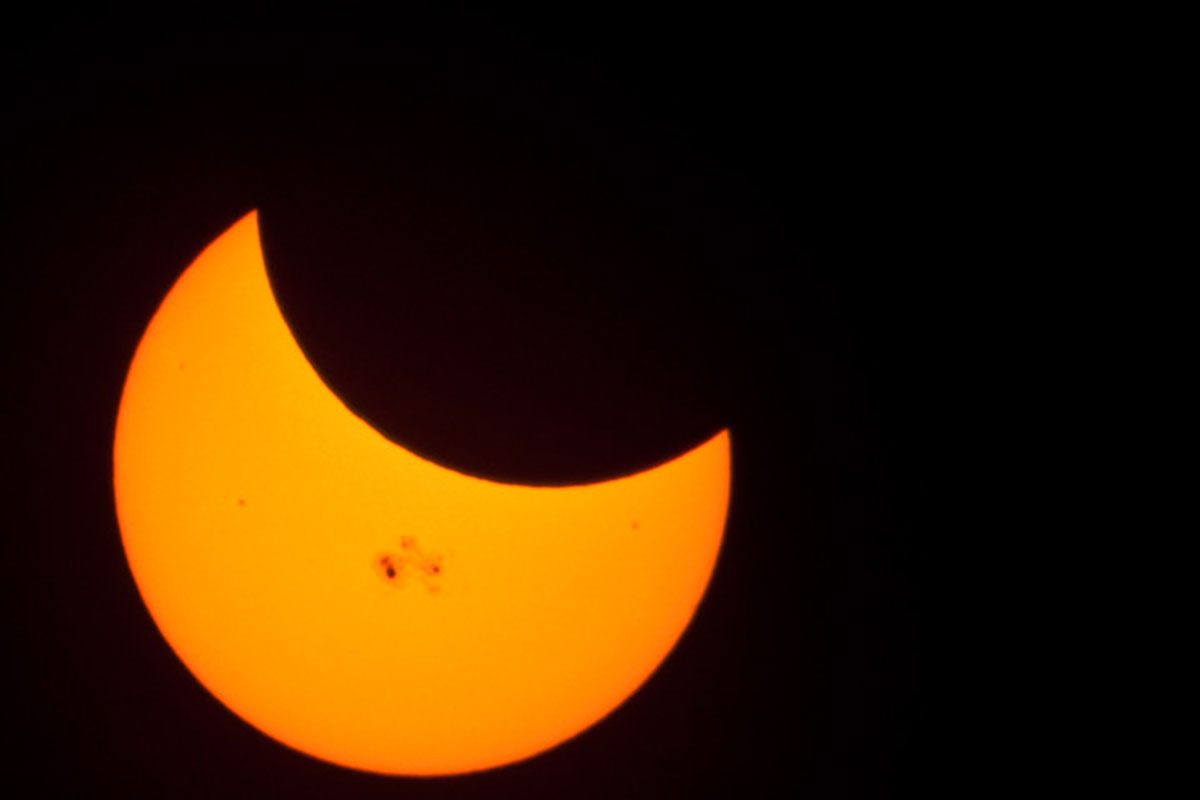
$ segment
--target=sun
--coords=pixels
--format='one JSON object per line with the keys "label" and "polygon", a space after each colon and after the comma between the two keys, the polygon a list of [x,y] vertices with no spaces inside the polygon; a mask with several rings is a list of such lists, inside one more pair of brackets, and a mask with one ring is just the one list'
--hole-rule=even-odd
{"label": "sun", "polygon": [[289,331],[270,288],[253,212],[216,239],[179,278],[151,320],[132,360],[121,399],[114,442],[114,489],[123,546],[137,587],[158,629],[189,671],[222,703],[261,732],[303,753],[347,767],[388,774],[441,775],[481,770],[531,757],[587,729],[627,699],[667,656],[698,608],[720,551],[730,490],[730,438],[727,431],[657,467],[614,480],[568,487],[534,487],[493,482],[443,468],[388,440],[351,412],[318,376]]}

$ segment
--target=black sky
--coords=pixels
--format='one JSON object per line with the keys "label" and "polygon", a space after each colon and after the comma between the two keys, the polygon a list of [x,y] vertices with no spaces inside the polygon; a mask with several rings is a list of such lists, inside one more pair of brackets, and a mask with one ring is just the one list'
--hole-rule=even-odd
{"label": "black sky", "polygon": [[[950,369],[937,350],[952,289],[932,266],[929,155],[937,146],[944,111],[920,91],[920,60],[868,21],[569,15],[520,19],[467,13],[382,21],[333,22],[244,9],[237,16],[160,20],[153,32],[104,16],[45,20],[18,33],[4,57],[3,207],[6,377],[14,474],[6,535],[8,661],[18,688],[7,721],[20,745],[13,763],[53,797],[115,792],[124,797],[465,797],[928,796],[947,785],[936,676],[943,647],[931,625],[939,540],[932,508]],[[535,760],[481,775],[432,781],[386,779],[338,769],[289,751],[244,725],[191,679],[152,626],[123,560],[111,496],[111,441],[121,383],[140,334],[163,295],[197,251],[250,208],[259,208],[272,282],[289,323],[319,372],[352,407],[396,441],[464,471],[523,483],[575,483],[646,468],[729,426],[733,434],[735,487],[725,547],[706,600],[675,652],[642,691],[596,728]]]}

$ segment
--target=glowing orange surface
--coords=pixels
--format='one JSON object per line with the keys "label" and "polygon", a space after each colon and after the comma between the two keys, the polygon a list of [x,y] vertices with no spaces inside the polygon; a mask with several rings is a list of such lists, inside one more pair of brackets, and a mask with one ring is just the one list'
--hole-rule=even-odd
{"label": "glowing orange surface", "polygon": [[255,214],[250,213],[209,246],[183,274],[153,317],[132,361],[120,405],[114,447],[114,490],[125,551],[140,593],[167,642],[201,683],[242,719],[288,746],[344,766],[397,774],[442,774],[484,769],[534,755],[583,730],[619,705],[653,672],[687,626],[711,576],[722,538],[731,476],[728,432],[659,467],[612,481],[562,488],[509,485],[477,479],[423,460],[379,434],[342,404],[304,358],[274,300],[261,253]]}

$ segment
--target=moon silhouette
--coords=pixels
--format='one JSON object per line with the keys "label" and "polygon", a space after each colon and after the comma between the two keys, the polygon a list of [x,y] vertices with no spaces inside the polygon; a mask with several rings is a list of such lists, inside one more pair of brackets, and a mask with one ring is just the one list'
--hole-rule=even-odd
{"label": "moon silhouette", "polygon": [[140,594],[167,643],[204,687],[243,720],[284,745],[346,767],[388,774],[443,775],[487,769],[533,756],[587,729],[626,700],[658,667],[689,624],[708,585],[721,545],[730,491],[730,438],[727,430],[662,465],[618,479],[569,487],[524,486],[484,480],[433,463],[388,440],[348,409],[318,376],[291,334],[272,293],[261,251],[256,213],[249,213],[213,242],[178,279],[147,326],[126,377],[117,418],[113,456],[116,507],[125,554]]}

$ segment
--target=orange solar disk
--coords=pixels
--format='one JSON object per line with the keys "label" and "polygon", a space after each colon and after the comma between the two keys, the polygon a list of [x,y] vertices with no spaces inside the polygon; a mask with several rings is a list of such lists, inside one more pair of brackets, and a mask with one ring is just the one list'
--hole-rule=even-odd
{"label": "orange solar disk", "polygon": [[730,451],[728,431],[657,467],[620,479],[569,487],[533,487],[485,481],[429,462],[386,439],[350,411],[316,374],[294,339],[273,297],[261,252],[255,213],[250,213],[212,243],[181,276],[151,320],[130,367],[120,404],[114,447],[114,487],[122,540],[135,581],[158,628],[183,663],[212,694],[246,722],[286,745],[338,765],[389,774],[436,775],[486,769],[535,755],[588,728],[629,697],[667,655],[689,622],[709,581],[721,543],[729,495]]}

